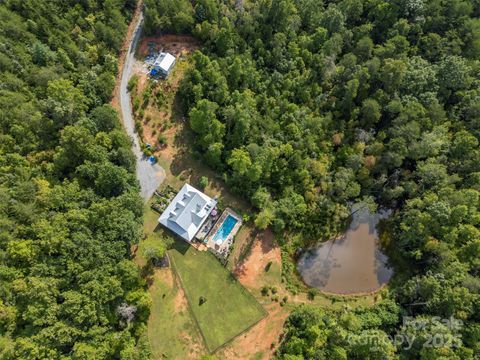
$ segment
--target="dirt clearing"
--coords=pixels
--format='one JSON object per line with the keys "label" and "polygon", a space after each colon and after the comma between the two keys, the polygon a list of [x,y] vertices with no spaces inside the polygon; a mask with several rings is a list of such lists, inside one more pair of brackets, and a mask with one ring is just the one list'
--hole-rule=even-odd
{"label": "dirt clearing", "polygon": [[259,233],[253,240],[252,248],[251,248],[249,256],[239,264],[234,271],[234,274],[245,287],[257,289],[264,285],[259,282],[262,278],[269,263],[281,265],[281,252],[279,247],[274,242],[274,235],[270,230],[266,230]]}
{"label": "dirt clearing", "polygon": [[218,352],[217,357],[223,359],[268,359],[272,357],[273,353],[279,342],[280,336],[283,330],[283,325],[288,315],[288,311],[276,303],[273,303],[265,307],[269,314],[245,334],[239,336],[228,346],[224,349]]}
{"label": "dirt clearing", "polygon": [[194,37],[187,35],[180,35],[164,34],[166,35],[143,37],[136,52],[139,57],[144,57],[149,54],[149,49],[153,49],[159,52],[161,51],[170,53],[176,57],[184,55],[200,48],[200,44]]}

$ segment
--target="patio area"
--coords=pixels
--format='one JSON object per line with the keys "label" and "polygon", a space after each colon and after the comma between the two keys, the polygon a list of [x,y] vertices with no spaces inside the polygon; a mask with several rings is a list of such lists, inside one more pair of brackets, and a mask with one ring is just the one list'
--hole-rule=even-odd
{"label": "patio area", "polygon": [[205,221],[201,228],[196,235],[195,238],[202,243],[204,243],[204,240],[216,222],[218,218],[218,209],[215,207],[211,212],[209,216]]}

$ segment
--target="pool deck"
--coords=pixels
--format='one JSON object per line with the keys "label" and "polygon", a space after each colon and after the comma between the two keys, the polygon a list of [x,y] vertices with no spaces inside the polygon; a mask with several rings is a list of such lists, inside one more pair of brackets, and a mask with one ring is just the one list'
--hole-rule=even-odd
{"label": "pool deck", "polygon": [[[216,256],[222,259],[226,259],[230,253],[230,249],[233,243],[234,237],[242,225],[242,218],[230,208],[226,208],[223,212],[218,220],[205,238],[204,242],[209,250],[213,252]],[[216,244],[213,239],[218,230],[222,225],[225,220],[229,215],[235,218],[237,221],[227,237],[220,245]]]}

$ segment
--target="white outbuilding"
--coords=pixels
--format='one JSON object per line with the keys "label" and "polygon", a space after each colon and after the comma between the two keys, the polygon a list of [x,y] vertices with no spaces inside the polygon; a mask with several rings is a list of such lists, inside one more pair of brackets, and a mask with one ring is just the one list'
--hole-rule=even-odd
{"label": "white outbuilding", "polygon": [[176,59],[172,54],[168,53],[161,52],[158,56],[153,65],[153,67],[151,73],[153,75],[159,74],[164,78],[166,78],[169,74],[175,65]]}

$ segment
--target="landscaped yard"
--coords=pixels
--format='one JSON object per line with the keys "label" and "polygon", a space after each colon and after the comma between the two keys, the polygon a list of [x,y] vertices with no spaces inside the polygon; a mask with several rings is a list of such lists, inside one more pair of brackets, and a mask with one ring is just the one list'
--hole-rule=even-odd
{"label": "landscaped yard", "polygon": [[[186,243],[177,240],[173,249],[168,252],[173,261],[173,265],[181,279],[186,296],[189,302],[194,316],[202,333],[207,346],[210,351],[215,350],[260,320],[266,315],[265,311],[257,301],[220,263],[211,253],[198,251]],[[201,296],[207,301],[200,305]]]}

